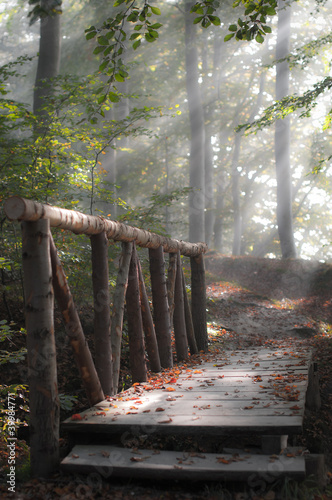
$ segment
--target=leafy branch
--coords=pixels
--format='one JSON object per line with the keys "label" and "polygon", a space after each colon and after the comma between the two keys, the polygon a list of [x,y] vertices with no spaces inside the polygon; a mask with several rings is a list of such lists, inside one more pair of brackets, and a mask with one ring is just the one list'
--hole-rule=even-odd
{"label": "leafy branch", "polygon": [[267,25],[267,17],[276,15],[277,4],[277,0],[260,0],[258,3],[250,0],[236,0],[233,4],[233,8],[237,8],[242,3],[245,7],[244,18],[239,17],[236,23],[230,25],[228,29],[231,33],[225,36],[224,41],[226,42],[234,38],[237,40],[243,40],[250,41],[254,39],[259,43],[263,43],[265,38],[266,34],[271,33],[271,27]]}
{"label": "leafy branch", "polygon": [[[300,118],[309,117],[312,109],[316,106],[318,97],[327,90],[332,89],[332,77],[327,77],[320,82],[314,85],[312,89],[299,96],[295,94],[285,97],[281,100],[276,102],[265,110],[263,115],[261,118],[250,123],[246,123],[239,126],[236,130],[238,131],[242,130],[255,132],[267,126],[274,124],[277,120],[285,118],[285,117],[298,109],[304,109],[300,115]],[[331,126],[331,110],[324,124],[325,129]]]}

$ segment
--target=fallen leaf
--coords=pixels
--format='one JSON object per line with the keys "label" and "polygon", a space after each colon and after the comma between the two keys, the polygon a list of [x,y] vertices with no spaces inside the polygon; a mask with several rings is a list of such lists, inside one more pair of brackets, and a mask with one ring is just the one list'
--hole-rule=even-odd
{"label": "fallen leaf", "polygon": [[159,407],[155,409],[155,412],[160,412],[165,411],[165,409],[161,407]]}
{"label": "fallen leaf", "polygon": [[82,416],[79,414],[74,414],[71,416],[71,420],[83,420]]}
{"label": "fallen leaf", "polygon": [[110,453],[106,451],[102,451],[101,454],[101,455],[108,458],[110,455]]}
{"label": "fallen leaf", "polygon": [[158,421],[159,424],[164,424],[172,422],[172,418],[167,419],[169,420]]}

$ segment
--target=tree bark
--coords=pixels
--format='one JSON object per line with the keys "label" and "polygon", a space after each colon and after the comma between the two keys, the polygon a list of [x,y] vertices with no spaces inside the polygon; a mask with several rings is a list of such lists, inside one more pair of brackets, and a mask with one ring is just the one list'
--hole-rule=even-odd
{"label": "tree bark", "polygon": [[173,320],[174,324],[174,330],[175,342],[177,357],[178,362],[182,361],[188,358],[188,346],[186,326],[185,318],[184,301],[183,287],[182,280],[182,274],[181,259],[179,251],[176,255],[177,255],[177,259],[176,276],[175,283],[174,302],[175,304]]}
{"label": "tree bark", "polygon": [[188,102],[190,126],[190,187],[194,189],[190,194],[189,199],[189,241],[204,241],[205,235],[204,221],[205,215],[204,160],[204,148],[205,144],[204,135],[204,115],[199,84],[198,61],[197,49],[195,43],[196,28],[193,22],[190,12],[192,1],[185,0],[185,50],[186,72],[186,83]]}
{"label": "tree bark", "polygon": [[232,179],[232,190],[233,212],[233,244],[232,255],[237,256],[241,254],[242,221],[241,213],[240,192],[239,180],[240,174],[238,170],[240,153],[241,137],[241,133],[236,133],[235,138],[234,149],[232,163],[232,171],[231,175]]}
{"label": "tree bark", "polygon": [[59,420],[60,408],[58,396],[57,381],[56,352],[54,333],[54,297],[52,285],[52,272],[50,258],[49,220],[41,220],[36,222],[26,222],[22,224],[23,237],[22,250],[24,281],[24,291],[26,299],[25,309],[27,338],[28,379],[29,387],[30,411],[30,436],[31,472],[33,477],[49,477],[59,466]]}
{"label": "tree bark", "polygon": [[187,337],[191,355],[199,353],[198,352],[195,336],[194,329],[190,307],[187,293],[186,288],[184,273],[181,267],[182,281],[183,292],[184,302],[184,306],[185,318]]}
{"label": "tree bark", "polygon": [[205,273],[203,254],[197,257],[193,257],[190,259],[191,265],[191,288],[192,316],[196,341],[198,349],[206,352],[208,349],[208,341],[206,317],[206,296]]}
{"label": "tree bark", "polygon": [[94,364],[89,348],[84,335],[79,317],[68,285],[67,280],[56,250],[52,237],[50,237],[50,250],[53,278],[52,276],[55,296],[62,314],[69,340],[72,347],[75,360],[83,382],[89,403],[91,406],[98,403],[104,399],[104,395]]}
{"label": "tree bark", "polygon": [[134,247],[132,252],[130,264],[129,268],[128,283],[126,294],[126,303],[128,327],[129,347],[129,354],[131,374],[133,383],[140,382],[145,382],[147,379],[147,373],[145,355],[145,347],[143,333],[143,327],[141,311],[140,296],[138,273],[137,254]]}
{"label": "tree bark", "polygon": [[139,278],[140,299],[141,303],[141,309],[144,333],[145,333],[145,339],[146,349],[148,356],[150,370],[157,373],[161,371],[161,367],[156,336],[155,330],[148,297],[146,291],[143,274],[139,260],[137,259]]}
{"label": "tree bark", "polygon": [[107,237],[116,241],[135,241],[137,245],[144,247],[158,249],[161,245],[165,252],[173,253],[180,249],[181,255],[194,256],[206,251],[208,246],[204,243],[190,243],[169,238],[118,222],[100,217],[88,215],[74,211],[39,203],[19,197],[14,196],[6,200],[4,207],[5,212],[8,218],[12,220],[29,220],[33,221],[42,218],[49,218],[51,227],[57,227],[70,230],[76,234],[86,234],[91,235],[106,231]]}
{"label": "tree bark", "polygon": [[128,284],[128,279],[129,267],[131,259],[133,244],[129,242],[124,242],[122,245],[122,252],[121,252],[119,268],[113,300],[113,306],[111,326],[111,342],[113,366],[113,389],[116,394],[118,389],[120,369],[121,347],[123,324],[124,308],[126,292]]}
{"label": "tree bark", "polygon": [[[293,229],[292,206],[292,185],[290,159],[290,119],[288,117],[276,121],[275,130],[275,149],[277,192],[277,216],[278,230],[280,241],[282,258],[296,258],[296,250]],[[284,2],[278,0],[278,29],[277,34],[276,57],[277,61],[287,57],[289,53],[291,8],[288,6],[285,7]],[[285,60],[276,64],[276,99],[280,100],[289,94],[289,63]]]}
{"label": "tree bark", "polygon": [[169,254],[169,261],[167,277],[167,293],[171,326],[173,323],[173,316],[175,303],[174,296],[175,286],[177,267],[177,253]]}
{"label": "tree bark", "polygon": [[153,307],[153,314],[156,334],[161,365],[164,368],[171,368],[173,365],[173,361],[171,341],[171,327],[169,309],[167,295],[167,291],[165,273],[165,265],[163,252],[163,248],[161,246],[157,249],[149,249],[150,269]]}
{"label": "tree bark", "polygon": [[112,358],[110,331],[111,326],[110,315],[109,273],[108,258],[108,241],[105,232],[91,236],[92,277],[94,302],[94,330],[95,358],[96,368],[103,391],[105,395],[113,395],[113,381]]}
{"label": "tree bark", "polygon": [[[43,109],[53,91],[53,86],[51,79],[58,75],[60,63],[61,45],[60,16],[59,13],[46,16],[40,20],[40,32],[39,53],[37,71],[35,82],[33,105],[33,112],[40,117],[44,121],[48,114]],[[55,4],[54,0],[41,0],[41,8],[47,12],[51,12],[54,6],[59,7],[58,2]],[[39,121],[38,129],[43,129]]]}

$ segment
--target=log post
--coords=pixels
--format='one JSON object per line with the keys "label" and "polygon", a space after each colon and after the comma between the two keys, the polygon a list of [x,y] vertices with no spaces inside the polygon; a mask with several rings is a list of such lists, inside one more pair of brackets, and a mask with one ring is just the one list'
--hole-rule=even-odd
{"label": "log post", "polygon": [[147,294],[142,271],[139,259],[137,259],[138,270],[141,307],[143,326],[145,337],[146,348],[148,356],[149,364],[151,371],[157,373],[161,371],[161,367],[156,336],[153,320],[150,308],[149,300]]}
{"label": "log post", "polygon": [[174,313],[173,318],[174,330],[175,342],[177,357],[178,362],[182,361],[188,358],[188,345],[186,327],[185,319],[184,302],[183,289],[182,282],[181,263],[181,259],[180,252],[176,252],[176,259],[177,263],[176,268],[176,274],[174,296]]}
{"label": "log post", "polygon": [[183,289],[184,305],[185,318],[187,337],[191,356],[192,355],[197,354],[198,350],[195,337],[193,324],[191,312],[187,293],[186,288],[185,278],[182,266],[181,268],[182,282]]}
{"label": "log post", "polygon": [[171,328],[166,284],[164,256],[162,246],[158,247],[160,248],[154,249],[149,248],[150,271],[153,307],[153,314],[161,366],[164,368],[171,368],[173,365],[173,361],[171,341]]}
{"label": "log post", "polygon": [[135,246],[134,244],[129,268],[128,283],[126,294],[126,303],[128,327],[130,367],[133,383],[140,382],[145,382],[147,379],[147,372],[145,356],[145,347],[143,333],[143,326],[141,310],[139,284],[137,260],[137,255]]}
{"label": "log post", "polygon": [[111,338],[113,367],[113,389],[116,394],[118,389],[120,369],[121,347],[123,324],[123,320],[125,299],[128,282],[128,276],[133,244],[130,242],[122,242],[122,251],[120,257],[119,268],[117,277],[116,286],[113,298],[113,305],[111,327]]}
{"label": "log post", "polygon": [[206,352],[208,349],[208,341],[206,315],[206,296],[205,273],[203,253],[198,256],[190,258],[191,268],[191,302],[192,316],[196,341],[198,349]]}
{"label": "log post", "polygon": [[109,278],[108,253],[108,240],[104,232],[91,236],[92,281],[93,285],[94,309],[94,332],[95,354],[95,363],[100,382],[105,395],[113,395],[113,381],[112,358],[110,331],[111,326],[110,309]]}
{"label": "log post", "polygon": [[167,279],[167,292],[168,302],[170,314],[170,320],[172,326],[173,320],[174,308],[175,304],[174,300],[175,284],[177,268],[177,253],[169,253],[169,261]]}
{"label": "log post", "polygon": [[49,477],[59,467],[59,416],[60,410],[57,387],[56,351],[54,333],[54,297],[52,285],[52,273],[49,250],[50,246],[49,229],[49,220],[40,220],[36,222],[22,222],[22,255],[23,261],[25,304],[25,313],[27,336],[27,353],[30,408],[30,436],[31,472],[33,477]]}
{"label": "log post", "polygon": [[104,395],[87,342],[84,335],[81,324],[67,281],[63,268],[59,259],[55,245],[52,236],[50,238],[50,249],[53,278],[53,284],[55,296],[64,320],[66,330],[73,352],[77,367],[80,373],[89,403],[91,407],[104,399]]}

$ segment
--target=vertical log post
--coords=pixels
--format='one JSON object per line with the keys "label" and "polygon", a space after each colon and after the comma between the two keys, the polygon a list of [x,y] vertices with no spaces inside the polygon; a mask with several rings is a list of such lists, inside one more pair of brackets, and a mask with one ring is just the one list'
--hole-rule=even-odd
{"label": "vertical log post", "polygon": [[171,327],[167,294],[165,271],[165,266],[163,249],[162,245],[156,249],[149,248],[150,271],[152,292],[153,310],[153,314],[156,334],[161,365],[164,368],[171,368],[173,365],[173,361],[171,341]]}
{"label": "vertical log post", "polygon": [[100,382],[105,395],[113,395],[113,381],[112,358],[110,331],[111,325],[109,283],[108,248],[108,240],[105,232],[91,236],[92,281],[93,286],[94,308],[94,332],[95,354],[95,363]]}
{"label": "vertical log post", "polygon": [[49,220],[43,219],[35,222],[22,222],[22,250],[24,281],[24,290],[26,301],[25,307],[27,338],[28,379],[29,387],[30,409],[30,436],[31,472],[33,477],[49,477],[59,466],[59,404],[57,386],[56,351],[54,333],[54,298],[52,286],[52,272],[50,258]]}
{"label": "vertical log post", "polygon": [[191,268],[191,302],[192,316],[196,341],[198,349],[206,352],[208,349],[208,341],[206,315],[206,296],[205,273],[203,253],[198,256],[190,258]]}
{"label": "vertical log post", "polygon": [[177,266],[177,253],[169,253],[169,261],[167,279],[167,293],[171,326],[173,323],[173,317],[175,304],[174,299],[175,285]]}
{"label": "vertical log post", "polygon": [[91,406],[103,400],[104,396],[89,348],[84,335],[79,317],[68,285],[64,271],[58,256],[54,242],[52,237],[50,237],[50,249],[53,279],[54,294],[62,314],[66,330],[73,352],[77,367],[80,373],[89,403]]}
{"label": "vertical log post", "polygon": [[122,334],[124,309],[125,299],[128,282],[128,275],[133,245],[131,242],[122,242],[122,251],[120,257],[119,267],[113,301],[113,306],[111,326],[111,340],[113,364],[113,389],[116,394],[118,389],[120,369],[121,347]]}
{"label": "vertical log post", "polygon": [[181,266],[182,283],[183,289],[184,306],[185,318],[187,337],[191,356],[192,355],[197,354],[198,350],[195,337],[193,323],[192,318],[186,287],[185,279],[183,269]]}
{"label": "vertical log post", "polygon": [[157,373],[161,371],[161,367],[156,336],[153,320],[150,308],[149,300],[147,294],[145,286],[144,279],[139,259],[137,259],[139,282],[141,309],[144,333],[145,333],[145,338],[146,348],[148,356],[149,364],[151,371]]}
{"label": "vertical log post", "polygon": [[128,283],[126,294],[126,303],[128,326],[129,348],[130,367],[132,376],[132,383],[147,381],[147,372],[145,356],[145,347],[143,333],[143,326],[141,310],[139,284],[137,260],[137,252],[134,244],[129,268]]}
{"label": "vertical log post", "polygon": [[177,357],[177,362],[182,361],[188,358],[188,345],[186,327],[185,318],[184,303],[183,288],[182,283],[181,262],[181,258],[179,250],[176,254],[176,274],[174,296],[174,311],[173,318],[174,330],[175,342]]}

